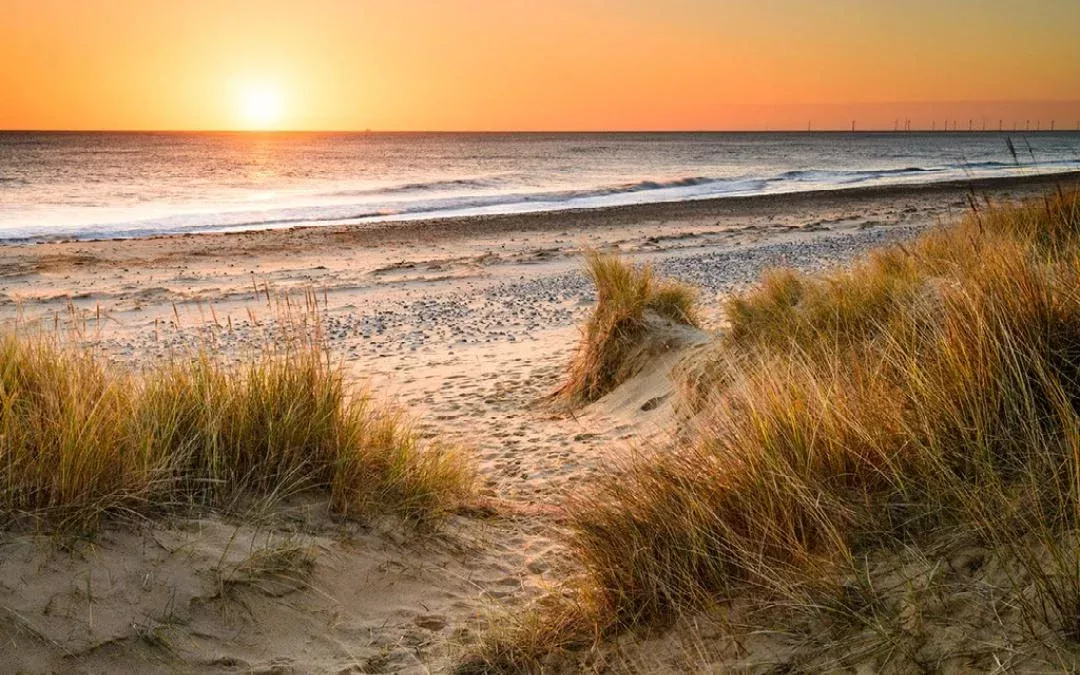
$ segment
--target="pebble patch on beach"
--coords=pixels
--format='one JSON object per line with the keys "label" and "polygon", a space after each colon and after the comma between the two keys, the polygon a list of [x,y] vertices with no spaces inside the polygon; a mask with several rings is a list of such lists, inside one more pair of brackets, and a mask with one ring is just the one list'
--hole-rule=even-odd
{"label": "pebble patch on beach", "polygon": [[[431,293],[403,303],[383,300],[366,302],[362,307],[331,308],[325,315],[324,330],[333,351],[353,360],[423,353],[443,353],[478,345],[531,341],[536,331],[575,324],[582,319],[595,299],[591,283],[580,270],[486,284],[469,282],[465,288],[431,289]],[[729,293],[754,283],[765,269],[782,266],[810,272],[846,262],[874,247],[911,238],[920,228],[909,226],[895,226],[822,236],[804,240],[743,245],[732,248],[693,250],[651,260],[660,274],[680,279],[700,289],[707,303],[718,295]],[[115,334],[98,342],[108,353],[122,357],[151,356],[158,358],[207,345],[226,353],[241,354],[257,350],[282,329],[271,318],[256,324],[246,319],[233,319],[230,328],[194,326],[148,334]]]}

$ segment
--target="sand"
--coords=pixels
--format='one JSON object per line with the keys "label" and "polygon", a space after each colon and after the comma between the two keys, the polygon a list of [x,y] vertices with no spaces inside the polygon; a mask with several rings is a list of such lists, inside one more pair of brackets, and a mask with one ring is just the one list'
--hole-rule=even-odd
{"label": "sand", "polygon": [[[668,354],[610,396],[570,416],[543,406],[574,350],[578,326],[594,299],[580,268],[580,252],[590,246],[612,249],[702,288],[708,329],[722,329],[721,298],[753,282],[765,267],[784,265],[809,270],[844,264],[872,247],[905,239],[964,212],[969,185],[957,184],[703,201],[586,211],[124,240],[0,246],[0,320],[8,327],[78,325],[89,342],[114,361],[133,368],[201,344],[237,358],[255,349],[274,329],[275,303],[317,297],[331,351],[361,386],[370,386],[414,415],[423,433],[457,442],[476,459],[484,507],[463,510],[434,532],[417,533],[389,520],[361,525],[330,521],[318,503],[288,504],[255,520],[217,517],[108,528],[93,541],[73,543],[30,534],[4,533],[0,558],[0,660],[10,670],[88,672],[216,671],[295,672],[444,672],[476,632],[574,571],[559,542],[563,499],[623,458],[667,442],[673,433],[671,369],[685,354]],[[1021,197],[1078,180],[1072,175],[984,181],[975,187],[990,197]],[[300,571],[282,575],[255,573],[251,562],[283,550],[302,551]]]}

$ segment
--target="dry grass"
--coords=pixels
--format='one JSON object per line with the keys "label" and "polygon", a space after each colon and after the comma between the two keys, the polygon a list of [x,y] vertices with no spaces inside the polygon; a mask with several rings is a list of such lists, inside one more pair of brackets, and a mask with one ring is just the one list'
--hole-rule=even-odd
{"label": "dry grass", "polygon": [[580,344],[566,380],[556,392],[557,398],[570,403],[584,403],[596,400],[636,373],[647,359],[670,346],[663,340],[651,340],[658,323],[667,322],[695,327],[698,323],[696,290],[686,285],[672,280],[657,279],[650,266],[634,267],[616,256],[602,254],[594,251],[586,255],[586,270],[596,288],[597,302],[583,329]]}
{"label": "dry grass", "polygon": [[414,518],[434,515],[468,493],[472,474],[455,450],[432,443],[422,444],[398,412],[373,400],[366,392],[349,390],[342,373],[315,342],[288,344],[235,367],[205,354],[192,359],[178,359],[135,373],[106,364],[85,349],[71,347],[55,337],[7,335],[0,339],[0,513],[8,524],[29,518],[59,529],[91,529],[104,515],[128,513],[149,514],[181,506],[227,507],[246,497],[273,499],[309,492],[328,494],[332,512],[353,517],[381,509]]}
{"label": "dry grass", "polygon": [[232,596],[238,588],[250,588],[266,595],[278,597],[308,587],[315,568],[315,550],[311,547],[289,539],[277,542],[267,541],[264,547],[254,549],[243,559],[230,565],[219,565],[217,572],[219,589],[218,596],[224,598]]}
{"label": "dry grass", "polygon": [[577,656],[576,652],[597,643],[601,638],[605,626],[594,618],[604,615],[606,599],[588,587],[580,587],[542,595],[526,608],[518,607],[493,615],[488,628],[481,633],[479,643],[469,645],[454,671],[460,675],[479,675],[487,673],[547,672],[572,672],[567,666],[569,660]]}
{"label": "dry grass", "polygon": [[[1005,560],[1010,639],[1027,640],[1055,653],[1080,641],[1080,548],[1075,544],[1080,503],[1080,195],[1060,193],[1035,204],[975,209],[961,224],[928,232],[910,246],[883,249],[850,270],[815,276],[775,271],[759,287],[727,305],[731,326],[693,382],[696,440],[687,446],[633,464],[569,505],[572,547],[584,567],[587,587],[596,598],[578,619],[584,634],[667,622],[727,597],[752,596],[791,607],[844,608],[854,618],[875,602],[846,603],[844,579],[857,577],[869,552],[934,545],[942,556],[941,542],[987,547]],[[502,669],[534,669],[559,642],[516,638],[531,648]],[[485,645],[484,654],[509,653],[505,646]]]}

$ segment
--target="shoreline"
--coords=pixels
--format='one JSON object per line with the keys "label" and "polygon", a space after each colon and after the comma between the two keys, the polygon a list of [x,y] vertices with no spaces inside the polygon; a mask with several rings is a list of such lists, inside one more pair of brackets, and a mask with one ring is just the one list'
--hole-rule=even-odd
{"label": "shoreline", "polygon": [[[1080,170],[1024,176],[995,177],[910,184],[826,189],[738,196],[712,196],[703,198],[588,208],[578,208],[517,213],[420,218],[401,220],[369,221],[330,226],[304,225],[281,229],[285,230],[373,228],[406,229],[412,226],[425,229],[437,228],[444,223],[447,229],[460,230],[464,222],[476,220],[498,229],[509,221],[537,221],[533,223],[513,223],[514,227],[531,226],[538,230],[544,229],[554,221],[572,218],[576,221],[614,218],[630,220],[644,220],[689,218],[714,213],[726,215],[743,208],[747,214],[788,206],[801,206],[811,203],[837,205],[841,203],[913,195],[931,195],[970,191],[1036,187],[1043,188],[1070,182],[1080,185]],[[245,230],[236,232],[220,232],[215,234],[234,234],[259,230]]]}
{"label": "shoreline", "polygon": [[1065,171],[1025,176],[1008,176],[895,185],[869,186],[738,196],[714,196],[676,201],[664,201],[590,208],[572,208],[527,212],[377,220],[365,219],[330,225],[305,224],[253,229],[213,230],[128,237],[21,239],[0,241],[0,247],[36,246],[62,244],[112,243],[197,238],[223,238],[249,235],[289,236],[320,232],[358,244],[375,236],[414,237],[416,241],[430,241],[434,236],[463,237],[512,231],[531,232],[562,226],[562,221],[573,220],[575,227],[592,227],[617,222],[702,218],[710,215],[727,216],[740,211],[748,215],[761,214],[809,205],[837,206],[894,197],[946,195],[960,192],[1039,188],[1046,189],[1057,185],[1080,184],[1080,171]]}

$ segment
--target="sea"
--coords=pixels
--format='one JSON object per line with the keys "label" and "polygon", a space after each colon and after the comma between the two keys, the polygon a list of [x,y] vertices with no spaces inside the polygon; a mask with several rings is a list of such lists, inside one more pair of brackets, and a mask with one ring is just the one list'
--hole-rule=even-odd
{"label": "sea", "polygon": [[136,133],[0,132],[0,241],[120,238],[216,231],[232,231],[608,207],[622,205],[907,184],[1080,170],[1080,132],[1000,133],[963,132],[827,133]]}

